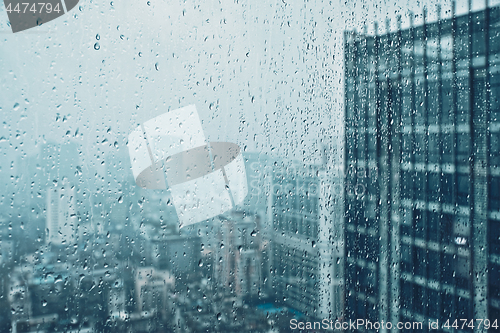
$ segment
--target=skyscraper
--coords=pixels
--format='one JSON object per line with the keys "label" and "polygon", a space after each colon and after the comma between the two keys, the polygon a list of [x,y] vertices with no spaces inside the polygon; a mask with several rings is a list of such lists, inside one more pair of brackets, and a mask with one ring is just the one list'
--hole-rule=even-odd
{"label": "skyscraper", "polygon": [[248,215],[243,211],[235,211],[219,216],[220,222],[218,222],[217,238],[218,244],[215,248],[214,266],[216,279],[219,285],[223,286],[240,298],[247,297],[252,297],[256,298],[260,295],[263,288],[262,253],[260,218],[252,214]]}
{"label": "skyscraper", "polygon": [[335,205],[341,201],[331,195],[333,179],[327,172],[323,165],[305,165],[293,162],[281,165],[275,164],[271,188],[271,207],[273,228],[272,239],[272,274],[274,292],[277,300],[294,309],[298,310],[308,317],[334,320],[341,317],[343,311],[342,294],[343,275],[342,271],[343,255],[343,231],[339,212],[341,208]]}
{"label": "skyscraper", "polygon": [[77,187],[79,184],[79,173],[81,173],[81,168],[79,164],[78,151],[78,145],[71,143],[61,144],[44,144],[41,148],[41,155],[38,159],[40,163],[40,171],[30,175],[38,183],[37,186],[42,192],[45,192],[46,208],[46,242],[55,245],[61,246],[66,246],[72,243],[76,238],[77,216]]}
{"label": "skyscraper", "polygon": [[46,242],[55,245],[61,245],[65,246],[70,245],[76,240],[76,231],[77,221],[76,210],[75,187],[64,181],[61,186],[47,189],[47,210],[46,227],[47,229]]}
{"label": "skyscraper", "polygon": [[[424,321],[439,319],[441,324],[452,324],[455,319],[490,319],[492,324],[500,315],[499,264],[500,237],[499,185],[500,85],[499,56],[500,8],[488,8],[482,11],[429,23],[424,17],[424,24],[403,30],[399,21],[397,31],[376,35],[345,33],[345,117],[346,123],[345,142],[346,182],[367,191],[346,191],[346,313],[348,318],[366,318],[372,321]],[[464,327],[463,331],[483,331],[476,324],[474,328]],[[451,327],[448,331],[461,331]]]}

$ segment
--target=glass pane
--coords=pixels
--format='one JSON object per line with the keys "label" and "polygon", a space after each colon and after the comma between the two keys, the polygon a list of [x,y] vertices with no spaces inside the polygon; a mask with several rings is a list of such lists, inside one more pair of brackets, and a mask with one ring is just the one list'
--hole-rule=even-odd
{"label": "glass pane", "polygon": [[69,0],[42,2],[5,0],[0,12],[1,129],[0,136],[0,332],[309,332],[324,331],[389,332],[411,331],[466,332],[498,331],[500,308],[500,168],[500,40],[500,6],[490,1],[411,1],[404,3],[368,0],[336,2],[314,1],[149,1],[133,2]]}

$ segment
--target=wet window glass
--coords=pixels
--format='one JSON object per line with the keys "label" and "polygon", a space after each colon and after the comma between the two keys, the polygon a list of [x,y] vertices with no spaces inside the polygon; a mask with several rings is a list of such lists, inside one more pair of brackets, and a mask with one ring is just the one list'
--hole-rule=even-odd
{"label": "wet window glass", "polygon": [[0,319],[0,333],[69,332],[249,332],[308,332],[331,331],[374,332],[495,332],[500,330],[500,2],[457,0],[390,2],[369,0],[336,2],[320,1],[134,1],[51,0],[47,2],[5,0],[0,9]]}

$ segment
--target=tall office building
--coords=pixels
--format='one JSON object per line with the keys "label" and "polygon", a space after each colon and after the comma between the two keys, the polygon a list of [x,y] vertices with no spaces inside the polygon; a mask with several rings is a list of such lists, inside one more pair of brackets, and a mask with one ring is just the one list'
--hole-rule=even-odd
{"label": "tall office building", "polygon": [[241,206],[243,210],[254,213],[260,216],[265,220],[263,227],[269,227],[269,221],[263,217],[267,216],[270,181],[272,170],[271,161],[267,154],[251,152],[244,152],[243,156],[247,178],[248,194]]}
{"label": "tall office building", "polygon": [[41,147],[37,165],[30,175],[36,184],[37,188],[41,193],[45,192],[46,208],[46,242],[54,245],[65,246],[72,244],[76,240],[77,215],[79,175],[81,174],[81,168],[79,164],[78,150],[78,146],[74,143],[69,142],[64,144],[47,143]]}
{"label": "tall office building", "polygon": [[40,185],[39,186],[43,189],[47,186],[52,186],[63,181],[65,178],[71,185],[78,185],[81,179],[82,170],[79,157],[79,145],[71,141],[62,144],[56,143],[45,143],[40,147],[40,151],[36,165],[31,167],[30,171]]}
{"label": "tall office building", "polygon": [[[345,155],[347,182],[354,190],[346,192],[345,209],[346,251],[346,318],[366,318],[372,321],[423,321],[425,332],[428,320],[438,319],[444,325],[449,318],[451,326],[455,319],[490,319],[492,323],[500,317],[500,236],[500,148],[499,144],[500,130],[500,8],[489,8],[482,11],[429,23],[424,19],[424,24],[403,30],[400,23],[397,31],[376,35],[345,33],[345,98],[346,140]],[[474,328],[457,329],[452,326],[444,331],[484,331],[476,324]]]}
{"label": "tall office building", "polygon": [[76,239],[77,221],[76,210],[75,187],[64,181],[61,186],[47,189],[47,207],[46,228],[47,232],[46,237],[46,242],[55,245],[61,245],[65,246],[72,245]]}
{"label": "tall office building", "polygon": [[135,197],[139,194],[135,185],[135,181],[130,171],[132,166],[126,148],[121,150],[117,149],[110,152],[105,156],[105,164],[106,170],[104,176],[104,186],[102,191],[103,201],[103,213],[107,230],[120,228],[125,224],[127,219],[132,215],[129,209],[133,202],[139,200]]}
{"label": "tall office building", "polygon": [[273,171],[270,200],[273,228],[271,245],[272,249],[272,283],[276,299],[288,306],[301,312],[310,318],[330,319],[334,320],[342,316],[343,308],[342,298],[343,274],[343,235],[341,219],[341,207],[337,206],[341,201],[338,196],[332,196],[332,185],[334,181],[322,165],[307,165],[291,162],[280,166],[277,162]]}
{"label": "tall office building", "polygon": [[227,288],[230,292],[239,297],[258,297],[263,289],[262,254],[260,219],[257,215],[249,214],[243,211],[233,211],[219,216],[220,221],[217,230],[217,236],[218,246],[215,247],[214,267],[215,273],[215,277],[219,284]]}

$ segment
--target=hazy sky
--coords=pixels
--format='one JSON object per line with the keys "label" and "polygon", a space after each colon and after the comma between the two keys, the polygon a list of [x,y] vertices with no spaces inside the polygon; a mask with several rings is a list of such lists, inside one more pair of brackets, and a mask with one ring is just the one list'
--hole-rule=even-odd
{"label": "hazy sky", "polygon": [[[366,23],[370,30],[374,21],[384,22],[401,14],[405,23],[409,9],[416,14],[415,21],[419,23],[423,6],[428,5],[430,19],[436,18],[436,1],[339,1],[242,0],[228,1],[187,0],[183,1],[98,1],[81,0],[79,6],[64,16],[37,28],[14,34],[7,25],[7,14],[4,8],[0,8],[0,110],[2,125],[0,132],[0,177],[11,175],[11,162],[19,156],[36,152],[40,142],[73,140],[82,146],[82,163],[89,168],[96,165],[96,153],[102,158],[117,148],[125,148],[124,139],[139,123],[172,109],[192,104],[196,105],[209,141],[233,141],[245,149],[318,162],[320,140],[336,144],[342,132],[343,94],[343,30],[360,29]],[[449,16],[450,0],[442,3],[442,12]],[[466,1],[458,1],[459,12],[466,12]],[[474,10],[483,7],[485,1],[473,2]]]}

